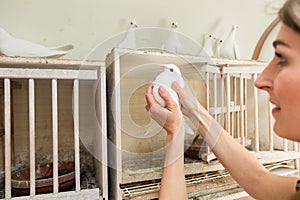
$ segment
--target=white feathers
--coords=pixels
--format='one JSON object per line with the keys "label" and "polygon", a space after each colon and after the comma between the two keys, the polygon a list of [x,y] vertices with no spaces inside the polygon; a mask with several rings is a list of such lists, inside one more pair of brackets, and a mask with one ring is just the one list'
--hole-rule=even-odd
{"label": "white feathers", "polygon": [[211,34],[207,35],[204,35],[203,42],[203,47],[200,53],[200,56],[217,57],[215,58],[219,57],[220,53],[220,47],[222,43],[222,40],[216,37]]}
{"label": "white feathers", "polygon": [[136,22],[132,21],[133,22],[130,22],[129,28],[124,39],[118,46],[119,48],[130,49],[136,49],[136,37],[135,30],[138,26]]}
{"label": "white feathers", "polygon": [[236,38],[236,32],[238,28],[238,26],[237,25],[233,25],[231,31],[226,39],[224,40],[222,45],[220,49],[220,57],[232,59],[239,59],[240,57],[239,47],[235,40]]}
{"label": "white feathers", "polygon": [[[153,91],[153,95],[160,105],[164,107],[165,106],[165,102],[164,101],[159,94],[158,89],[161,85],[162,86],[168,91],[171,96],[172,99],[176,102],[179,107],[180,105],[177,93],[173,90],[171,86],[174,81],[178,82],[178,83],[182,89],[183,88],[185,83],[181,75],[180,69],[175,65],[173,64],[165,64],[161,66],[164,68],[164,71],[159,74],[155,79],[153,83],[154,85]],[[186,133],[193,134],[195,133],[192,129],[183,118],[183,123]]]}
{"label": "white feathers", "polygon": [[207,56],[211,57],[214,56],[214,48],[213,50],[215,40],[214,40],[212,35],[210,34],[208,35],[204,35],[203,43],[203,47],[202,49],[201,56],[203,53],[203,56]]}
{"label": "white feathers", "polygon": [[59,57],[64,55],[69,52],[67,51],[73,48],[73,45],[68,45],[53,47],[47,47],[22,39],[16,38],[12,36],[2,28],[0,26],[0,53],[6,55],[6,56],[17,57]]}
{"label": "white feathers", "polygon": [[215,39],[214,50],[214,57],[219,58],[220,56],[220,49],[222,45],[223,41],[224,40],[217,38],[213,38]]}
{"label": "white feathers", "polygon": [[153,92],[154,96],[161,106],[165,107],[165,103],[164,101],[160,96],[158,92],[158,88],[161,86],[163,86],[170,94],[172,98],[178,105],[179,107],[179,101],[177,93],[171,88],[171,86],[174,81],[178,82],[181,87],[183,88],[184,86],[184,81],[181,75],[181,73],[179,69],[176,65],[172,64],[165,64],[161,66],[164,68],[164,71],[159,74],[155,79],[153,83],[154,85]]}
{"label": "white feathers", "polygon": [[179,39],[179,34],[177,29],[178,25],[178,23],[177,22],[173,22],[171,28],[170,32],[169,30],[169,35],[166,41],[165,42],[162,46],[162,50],[168,51],[174,53],[184,53],[182,45]]}

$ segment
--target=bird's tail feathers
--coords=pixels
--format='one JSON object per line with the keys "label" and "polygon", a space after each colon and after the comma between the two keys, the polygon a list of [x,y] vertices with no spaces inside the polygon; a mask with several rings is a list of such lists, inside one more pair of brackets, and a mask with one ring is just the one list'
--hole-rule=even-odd
{"label": "bird's tail feathers", "polygon": [[59,45],[61,46],[50,47],[47,49],[56,50],[67,51],[72,49],[75,47],[72,45]]}
{"label": "bird's tail feathers", "polygon": [[67,51],[62,51],[58,50],[58,51],[52,53],[54,54],[46,56],[48,58],[58,58],[68,53]]}

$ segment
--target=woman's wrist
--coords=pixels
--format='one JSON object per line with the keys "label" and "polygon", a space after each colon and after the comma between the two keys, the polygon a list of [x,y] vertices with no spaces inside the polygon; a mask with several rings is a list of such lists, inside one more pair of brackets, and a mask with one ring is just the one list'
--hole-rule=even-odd
{"label": "woman's wrist", "polygon": [[183,128],[182,123],[176,124],[176,127],[171,130],[167,131],[167,135],[166,139],[167,143],[171,143],[183,134],[184,131],[182,130]]}
{"label": "woman's wrist", "polygon": [[165,166],[167,166],[173,163],[181,157],[183,156],[184,152],[184,133],[185,135],[184,127],[181,125],[177,131],[177,132],[172,133],[168,133],[167,138],[166,150],[165,161]]}
{"label": "woman's wrist", "polygon": [[207,111],[200,105],[196,105],[194,109],[191,109],[187,116],[197,128],[200,125],[204,126],[208,123],[206,122],[210,122],[211,118],[211,117]]}

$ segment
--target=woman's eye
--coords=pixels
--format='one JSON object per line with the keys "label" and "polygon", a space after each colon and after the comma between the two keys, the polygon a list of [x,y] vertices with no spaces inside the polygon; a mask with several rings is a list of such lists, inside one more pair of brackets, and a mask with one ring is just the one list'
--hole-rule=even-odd
{"label": "woman's eye", "polygon": [[279,60],[279,62],[277,62],[277,65],[281,65],[286,64],[287,61],[285,57],[282,56],[282,54],[276,53],[275,54],[276,56]]}

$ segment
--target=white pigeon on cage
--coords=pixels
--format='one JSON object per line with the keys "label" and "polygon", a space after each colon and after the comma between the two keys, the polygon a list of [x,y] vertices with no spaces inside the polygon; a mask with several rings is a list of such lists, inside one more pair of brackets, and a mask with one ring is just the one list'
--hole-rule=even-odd
{"label": "white pigeon on cage", "polygon": [[[162,85],[169,93],[172,99],[176,102],[179,107],[180,105],[179,99],[177,93],[173,90],[171,86],[174,81],[178,82],[179,86],[183,88],[185,84],[180,69],[174,64],[164,64],[160,66],[164,68],[164,71],[157,75],[157,76],[153,82],[154,87],[153,88],[153,94],[155,98],[160,105],[164,107],[165,106],[165,102],[164,101],[159,94],[158,89]],[[183,117],[183,123],[185,130],[186,133],[190,134],[194,134],[194,131],[186,121]]]}
{"label": "white pigeon on cage", "polygon": [[179,38],[178,27],[178,23],[176,22],[172,22],[171,27],[167,40],[163,43],[162,48],[162,50],[167,51],[173,53],[184,53],[183,47],[181,43]]}
{"label": "white pigeon on cage", "polygon": [[220,56],[220,49],[223,42],[223,40],[219,38],[215,37],[214,38],[215,42],[214,47],[214,56],[215,58],[219,58]]}
{"label": "white pigeon on cage", "polygon": [[42,58],[51,57],[56,57],[56,58],[64,55],[68,53],[69,50],[73,49],[73,45],[64,45],[53,47],[48,47],[22,39],[14,37],[5,30],[4,29],[0,27],[0,54],[1,54],[12,57],[44,57]]}
{"label": "white pigeon on cage", "polygon": [[210,34],[205,34],[203,37],[203,45],[202,49],[200,53],[200,56],[205,56],[206,58],[206,56],[210,57],[214,56],[214,46],[215,42],[214,37]]}
{"label": "white pigeon on cage", "polygon": [[138,27],[137,23],[135,21],[131,21],[129,25],[129,28],[124,39],[122,41],[118,46],[118,48],[129,49],[136,49],[136,36],[135,32],[137,27]]}
{"label": "white pigeon on cage", "polygon": [[220,48],[220,57],[224,58],[235,59],[239,59],[240,57],[239,45],[236,42],[236,34],[238,27],[238,25],[233,25],[231,30],[229,34],[225,40],[223,42]]}

